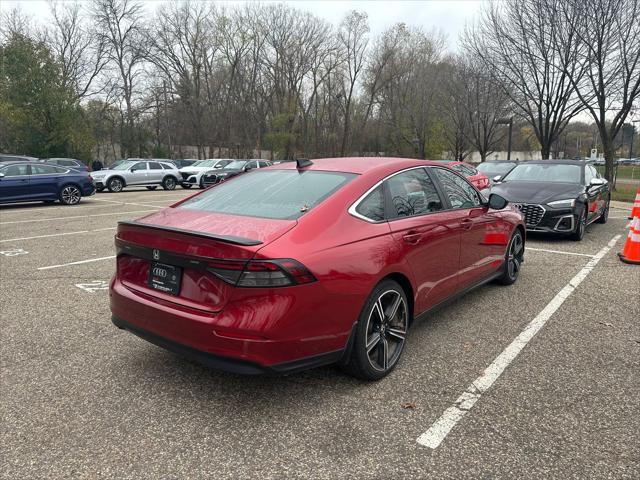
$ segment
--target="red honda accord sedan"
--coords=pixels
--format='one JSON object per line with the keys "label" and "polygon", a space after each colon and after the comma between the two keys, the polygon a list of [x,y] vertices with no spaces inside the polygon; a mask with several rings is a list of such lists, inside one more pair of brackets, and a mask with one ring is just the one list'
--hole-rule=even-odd
{"label": "red honda accord sedan", "polygon": [[214,368],[247,374],[266,373],[288,373],[334,362],[360,378],[375,380],[387,375],[399,362],[411,323],[458,294],[492,280],[509,285],[517,280],[524,254],[525,230],[520,212],[496,194],[486,200],[464,177],[433,162],[394,158],[339,158],[284,163],[231,179],[172,206],[134,221],[120,222],[116,233],[117,271],[109,287],[113,323],[153,343]]}

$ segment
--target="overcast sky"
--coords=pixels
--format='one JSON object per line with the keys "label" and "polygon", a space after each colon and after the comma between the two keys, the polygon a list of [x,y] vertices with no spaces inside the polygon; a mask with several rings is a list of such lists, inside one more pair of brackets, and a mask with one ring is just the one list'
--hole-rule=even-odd
{"label": "overcast sky", "polygon": [[[471,21],[478,12],[483,0],[429,0],[397,1],[389,0],[371,1],[325,0],[321,1],[311,0],[302,0],[296,1],[291,0],[283,2],[300,9],[309,11],[335,24],[339,22],[346,12],[354,9],[368,13],[372,34],[377,34],[394,24],[400,22],[415,26],[420,26],[427,30],[434,28],[439,29],[447,35],[450,49],[456,51],[458,36],[467,22]],[[0,9],[7,10],[17,6],[30,15],[37,21],[45,23],[49,16],[49,9],[47,0],[0,0]],[[150,14],[163,1],[159,0],[144,0],[143,2]],[[231,5],[245,2],[233,1],[216,2]],[[279,3],[266,1],[260,3]]]}

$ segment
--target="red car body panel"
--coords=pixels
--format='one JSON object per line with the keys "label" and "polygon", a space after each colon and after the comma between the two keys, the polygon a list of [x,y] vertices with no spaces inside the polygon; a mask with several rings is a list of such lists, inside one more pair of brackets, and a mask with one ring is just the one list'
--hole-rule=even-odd
{"label": "red car body panel", "polygon": [[[242,361],[265,369],[335,352],[334,361],[348,348],[349,337],[369,294],[382,279],[391,275],[407,284],[414,316],[426,311],[465,288],[490,278],[502,267],[508,242],[515,228],[524,226],[520,212],[511,206],[494,212],[485,206],[469,209],[452,210],[376,223],[367,222],[348,213],[349,207],[369,189],[387,176],[407,168],[425,166],[425,161],[387,158],[317,159],[308,169],[356,173],[356,177],[297,220],[277,220],[203,212],[172,206],[141,218],[137,224],[120,224],[115,238],[118,248],[117,271],[111,283],[110,294],[111,308],[116,325],[213,356]],[[270,288],[245,288],[234,286],[207,272],[189,266],[219,258],[249,260],[294,259],[303,264],[318,280],[307,284]],[[161,292],[147,285],[151,261],[147,255],[153,250],[183,258],[185,262],[179,296]],[[215,235],[246,239],[251,245],[216,240]],[[277,165],[264,170],[296,169],[294,162]]]}

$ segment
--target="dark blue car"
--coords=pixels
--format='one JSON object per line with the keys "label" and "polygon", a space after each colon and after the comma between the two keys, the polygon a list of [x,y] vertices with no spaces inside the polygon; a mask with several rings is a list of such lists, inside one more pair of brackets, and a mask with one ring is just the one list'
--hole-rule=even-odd
{"label": "dark blue car", "polygon": [[80,202],[82,196],[87,196],[95,194],[95,186],[92,178],[88,173],[54,165],[32,162],[0,164],[0,203],[43,201],[47,203],[51,203],[57,200],[66,205],[74,205]]}

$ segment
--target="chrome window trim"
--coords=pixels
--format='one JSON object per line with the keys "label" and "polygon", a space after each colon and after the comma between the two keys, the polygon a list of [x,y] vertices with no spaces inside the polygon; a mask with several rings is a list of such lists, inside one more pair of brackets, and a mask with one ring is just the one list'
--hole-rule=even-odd
{"label": "chrome window trim", "polygon": [[[421,214],[390,219],[385,219],[378,221],[369,218],[357,212],[356,210],[359,205],[370,193],[389,179],[395,176],[412,170],[432,168],[434,167],[431,165],[425,165],[421,166],[411,167],[391,174],[376,183],[363,194],[351,205],[347,211],[351,215],[372,224],[377,224],[410,218],[440,213],[452,210],[461,210],[459,209],[444,209],[433,212],[429,212]],[[437,192],[437,188],[430,176],[429,179],[434,185]],[[473,209],[477,207],[469,207]]]}

